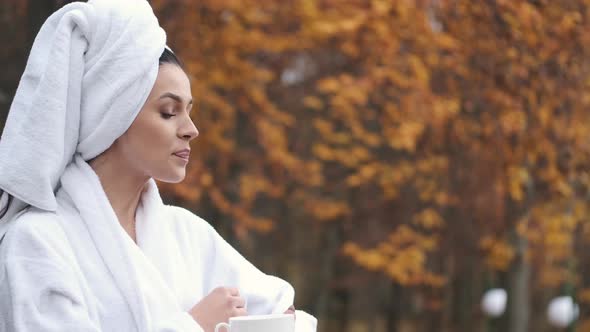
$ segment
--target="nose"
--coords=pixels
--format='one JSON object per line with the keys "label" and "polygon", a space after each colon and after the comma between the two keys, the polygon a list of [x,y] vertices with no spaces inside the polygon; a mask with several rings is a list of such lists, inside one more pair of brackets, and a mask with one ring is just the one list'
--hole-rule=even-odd
{"label": "nose", "polygon": [[186,116],[186,120],[183,125],[179,130],[179,135],[180,137],[189,141],[199,136],[199,132],[194,123],[190,117],[191,116]]}

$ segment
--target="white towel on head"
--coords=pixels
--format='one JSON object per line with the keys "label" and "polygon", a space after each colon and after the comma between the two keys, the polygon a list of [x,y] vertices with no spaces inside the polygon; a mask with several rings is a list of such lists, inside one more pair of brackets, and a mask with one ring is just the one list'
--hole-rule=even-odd
{"label": "white towel on head", "polygon": [[[75,153],[79,153],[84,160],[92,159],[104,151],[129,128],[153,87],[158,71],[158,60],[165,47],[166,39],[165,33],[160,27],[151,7],[146,0],[91,0],[86,3],[81,2],[68,4],[49,17],[42,27],[34,42],[25,70],[12,103],[0,142],[0,188],[4,191],[0,206],[1,212],[7,193],[14,197],[14,207],[0,221],[0,225],[9,220],[27,204],[46,210],[55,211],[57,205],[54,193],[61,175]],[[3,233],[0,226],[0,238]]]}

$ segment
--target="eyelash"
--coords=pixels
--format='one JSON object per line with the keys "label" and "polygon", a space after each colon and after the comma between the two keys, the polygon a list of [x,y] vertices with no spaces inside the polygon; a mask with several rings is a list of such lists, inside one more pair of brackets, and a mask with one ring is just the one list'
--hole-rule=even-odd
{"label": "eyelash", "polygon": [[173,117],[174,116],[175,116],[174,114],[162,113],[161,112],[161,117],[165,119],[169,119]]}

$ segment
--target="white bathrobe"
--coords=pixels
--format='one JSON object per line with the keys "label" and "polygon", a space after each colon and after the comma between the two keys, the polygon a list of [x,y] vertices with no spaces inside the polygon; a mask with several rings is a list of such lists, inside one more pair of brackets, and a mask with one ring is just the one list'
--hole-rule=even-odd
{"label": "white bathrobe", "polygon": [[[30,207],[18,216],[16,221],[12,223],[0,245],[0,331],[203,331],[187,312],[205,296],[218,286],[238,287],[246,299],[248,314],[283,313],[293,302],[294,290],[287,282],[261,272],[224,241],[209,224],[189,211],[182,208],[163,204],[154,181],[150,180],[143,193],[136,214],[136,245],[120,225],[96,174],[78,154],[61,177],[61,186],[56,195],[58,204],[57,212],[50,212]],[[317,321],[311,315],[296,311],[296,331],[315,332]]]}

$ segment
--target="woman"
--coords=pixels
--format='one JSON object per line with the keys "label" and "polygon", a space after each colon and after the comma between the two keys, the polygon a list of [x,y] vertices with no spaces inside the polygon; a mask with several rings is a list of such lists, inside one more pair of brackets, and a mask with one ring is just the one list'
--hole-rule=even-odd
{"label": "woman", "polygon": [[[189,142],[200,134],[190,118],[192,99],[189,79],[173,52],[165,48],[165,35],[145,0],[92,0],[87,3],[72,3],[53,14],[43,26],[36,39],[9,114],[0,144],[0,206],[4,211],[0,228],[0,331],[213,331],[216,324],[231,317],[252,314],[293,313],[293,289],[287,282],[259,271],[220,237],[210,225],[187,210],[162,204],[155,181],[178,182],[183,180],[190,153]],[[297,310],[297,331],[315,331],[316,319]]]}

